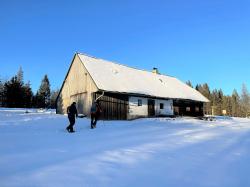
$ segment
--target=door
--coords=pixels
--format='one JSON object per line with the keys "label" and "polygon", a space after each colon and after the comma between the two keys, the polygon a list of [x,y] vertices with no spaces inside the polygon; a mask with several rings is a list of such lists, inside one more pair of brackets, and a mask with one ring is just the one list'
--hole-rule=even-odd
{"label": "door", "polygon": [[174,115],[177,115],[177,117],[180,113],[179,108],[178,106],[174,106]]}
{"label": "door", "polygon": [[[127,119],[128,103],[128,97],[125,95],[114,94],[108,93],[104,93],[106,94],[99,99],[99,100],[102,111],[100,118],[100,119],[113,120],[125,120]],[[100,93],[94,93],[93,97],[93,101],[94,100],[100,96],[102,94]]]}
{"label": "door", "polygon": [[155,100],[149,99],[148,100],[148,116],[151,117],[155,116]]}
{"label": "door", "polygon": [[79,114],[84,114],[84,101],[86,98],[86,93],[80,93],[78,94],[77,94],[70,96],[71,103],[73,102],[77,102],[76,103],[77,110]]}

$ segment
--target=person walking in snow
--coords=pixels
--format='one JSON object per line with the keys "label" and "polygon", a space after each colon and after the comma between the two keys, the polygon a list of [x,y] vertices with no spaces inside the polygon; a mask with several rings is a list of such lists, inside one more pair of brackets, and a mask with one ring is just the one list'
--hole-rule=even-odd
{"label": "person walking in snow", "polygon": [[96,125],[100,115],[102,111],[100,106],[99,101],[95,101],[92,105],[91,110],[91,129],[96,128]]}
{"label": "person walking in snow", "polygon": [[75,118],[78,117],[78,113],[76,107],[76,102],[73,102],[67,109],[68,118],[70,123],[67,127],[66,130],[71,133],[74,132],[75,132],[73,128],[73,127],[75,123]]}

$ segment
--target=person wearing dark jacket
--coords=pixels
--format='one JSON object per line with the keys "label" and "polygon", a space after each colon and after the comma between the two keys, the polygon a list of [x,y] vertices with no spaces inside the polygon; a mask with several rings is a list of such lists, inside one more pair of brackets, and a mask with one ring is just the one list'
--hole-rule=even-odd
{"label": "person wearing dark jacket", "polygon": [[91,111],[91,129],[96,128],[96,125],[100,115],[102,111],[100,105],[98,101],[96,101],[92,104]]}
{"label": "person wearing dark jacket", "polygon": [[73,128],[73,127],[75,123],[75,118],[79,116],[78,115],[76,107],[76,102],[73,102],[67,109],[68,118],[70,123],[67,127],[66,130],[71,133],[74,132],[75,132]]}

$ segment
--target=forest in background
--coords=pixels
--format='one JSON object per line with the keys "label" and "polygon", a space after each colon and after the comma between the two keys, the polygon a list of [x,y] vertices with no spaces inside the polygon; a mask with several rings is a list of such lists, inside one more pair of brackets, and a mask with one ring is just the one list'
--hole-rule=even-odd
{"label": "forest in background", "polygon": [[233,91],[231,95],[228,95],[224,94],[222,89],[218,89],[210,90],[209,86],[207,83],[201,84],[199,84],[194,87],[191,82],[192,81],[187,81],[186,84],[200,92],[203,95],[211,101],[209,103],[205,103],[204,110],[205,114],[210,115],[225,115],[235,117],[246,117],[250,116],[250,94],[247,87],[243,82],[242,87],[240,94],[235,88]]}
{"label": "forest in background", "polygon": [[[55,108],[56,104],[56,100],[59,90],[51,90],[50,86],[50,82],[48,76],[44,75],[39,88],[37,92],[33,93],[30,82],[24,83],[24,73],[21,67],[20,67],[16,75],[15,75],[9,80],[4,80],[0,78],[0,107],[21,108]],[[223,93],[222,89],[218,89],[210,90],[208,83],[200,84],[193,86],[191,81],[187,81],[186,84],[200,92],[203,95],[211,101],[205,104],[204,109],[204,113],[208,115],[224,115],[236,117],[246,117],[250,116],[250,94],[247,87],[243,82],[242,87],[240,94],[235,88],[230,96]]]}
{"label": "forest in background", "polygon": [[0,107],[19,108],[55,108],[55,104],[56,100],[59,90],[51,90],[50,82],[48,76],[44,74],[43,80],[42,78],[41,84],[37,92],[33,93],[30,82],[29,81],[25,83],[24,82],[24,73],[21,67],[20,67],[16,75],[15,75],[9,80],[4,80],[0,79]]}

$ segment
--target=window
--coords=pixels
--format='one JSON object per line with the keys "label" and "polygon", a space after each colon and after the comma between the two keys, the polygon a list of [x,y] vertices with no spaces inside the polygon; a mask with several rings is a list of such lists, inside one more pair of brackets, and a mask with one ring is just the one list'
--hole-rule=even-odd
{"label": "window", "polygon": [[160,103],[160,109],[164,109],[164,104],[162,103]]}
{"label": "window", "polygon": [[198,112],[200,111],[199,107],[195,107],[195,111]]}
{"label": "window", "polygon": [[138,106],[142,106],[142,100],[140,99],[138,99]]}
{"label": "window", "polygon": [[191,110],[191,108],[190,107],[186,107],[186,112],[190,112]]}

